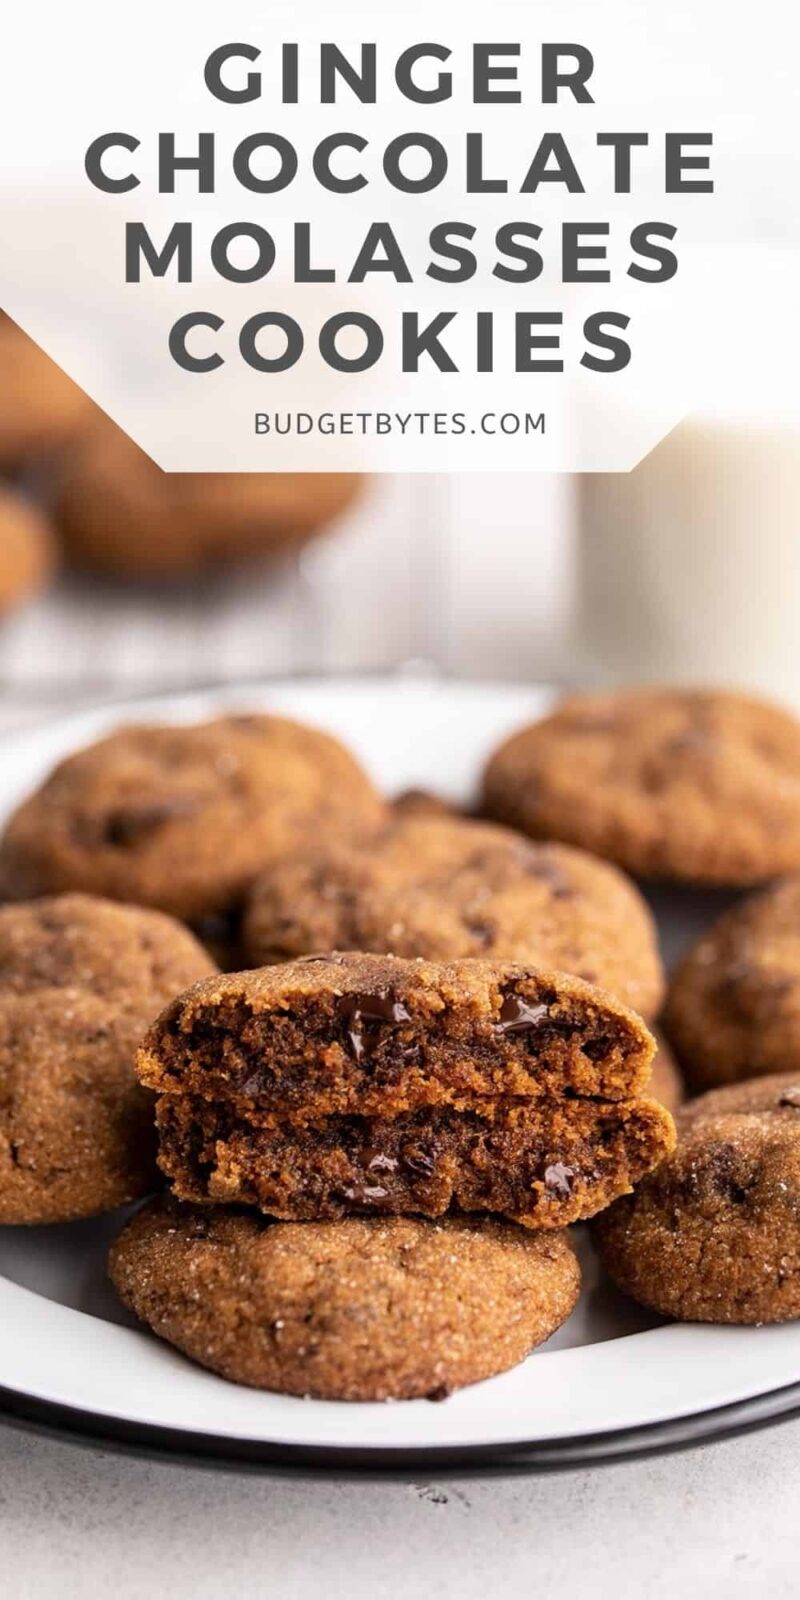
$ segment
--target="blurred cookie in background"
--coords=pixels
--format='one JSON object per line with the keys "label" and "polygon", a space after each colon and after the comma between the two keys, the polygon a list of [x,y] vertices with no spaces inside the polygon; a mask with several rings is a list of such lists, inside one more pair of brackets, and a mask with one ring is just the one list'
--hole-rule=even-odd
{"label": "blurred cookie in background", "polygon": [[200,725],[126,726],[62,761],[39,788],[13,813],[0,840],[0,882],[11,896],[21,899],[74,889],[163,910],[199,928],[210,943],[208,918],[226,928],[258,874],[309,840],[323,839],[327,833],[378,828],[386,808],[365,772],[338,739],[279,716],[227,715]]}
{"label": "blurred cookie in background", "polygon": [[665,1013],[665,1024],[695,1092],[783,1071],[800,1072],[800,875],[795,874],[741,901],[724,914],[685,955],[673,977]]}
{"label": "blurred cookie in background", "polygon": [[53,360],[7,315],[0,313],[0,472],[14,473],[33,461],[49,456],[69,442],[96,412],[93,402]]}
{"label": "blurred cookie in background", "polygon": [[412,788],[403,791],[396,796],[392,803],[394,812],[402,818],[411,816],[454,817],[464,815],[456,805],[434,791],[421,788]]}
{"label": "blurred cookie in background", "polygon": [[121,579],[156,582],[185,579],[209,571],[282,554],[314,537],[354,501],[363,481],[358,475],[317,473],[166,473],[120,429],[106,420],[88,429],[64,463],[55,494],[55,518],[67,561],[75,567]]}
{"label": "blurred cookie in background", "polygon": [[652,1066],[652,1074],[648,1089],[649,1095],[671,1112],[675,1112],[686,1101],[687,1093],[682,1074],[673,1054],[660,1030],[656,1027],[653,1031],[657,1046]]}
{"label": "blurred cookie in background", "polygon": [[595,852],[640,877],[712,887],[749,887],[800,867],[800,721],[793,713],[747,695],[719,690],[632,688],[610,692],[573,694],[544,719],[517,732],[496,750],[484,773],[483,806],[488,815],[540,839],[556,839]]}
{"label": "blurred cookie in background", "polygon": [[50,528],[44,514],[24,497],[6,486],[0,486],[0,617],[35,594],[47,581],[55,567],[55,547]]}
{"label": "blurred cookie in background", "polygon": [[300,835],[252,886],[245,919],[244,942],[252,966],[277,962],[323,950],[356,950],[443,961],[472,958],[520,961],[573,974],[610,991],[647,1019],[657,1015],[664,993],[664,978],[652,916],[634,884],[610,864],[565,845],[535,843],[506,829],[434,808],[395,808],[381,827],[343,837],[341,831]]}

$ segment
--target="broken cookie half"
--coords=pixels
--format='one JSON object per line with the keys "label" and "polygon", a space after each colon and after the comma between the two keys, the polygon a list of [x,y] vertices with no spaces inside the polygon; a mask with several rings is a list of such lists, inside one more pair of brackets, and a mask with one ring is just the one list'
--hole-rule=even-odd
{"label": "broken cookie half", "polygon": [[444,965],[383,955],[331,954],[202,981],[172,1002],[151,1029],[138,1056],[141,1081],[158,1094],[160,1162],[178,1197],[198,1202],[246,1203],[284,1220],[327,1220],[353,1214],[495,1212],[534,1228],[557,1228],[595,1214],[641,1179],[673,1150],[675,1135],[670,1114],[645,1095],[655,1043],[639,1018],[612,997],[574,978],[509,963],[465,960]]}

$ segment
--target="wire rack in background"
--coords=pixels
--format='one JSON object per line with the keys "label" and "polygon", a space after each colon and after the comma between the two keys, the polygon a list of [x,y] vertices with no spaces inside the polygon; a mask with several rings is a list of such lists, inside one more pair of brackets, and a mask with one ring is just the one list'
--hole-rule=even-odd
{"label": "wire rack in background", "polygon": [[563,488],[552,479],[410,476],[374,479],[360,503],[327,534],[275,569],[256,568],[173,589],[117,585],[66,574],[50,591],[0,625],[0,721],[6,728],[72,705],[151,692],[293,674],[400,670],[413,663],[465,677],[553,678],[562,675],[564,630],[571,589],[570,551]]}

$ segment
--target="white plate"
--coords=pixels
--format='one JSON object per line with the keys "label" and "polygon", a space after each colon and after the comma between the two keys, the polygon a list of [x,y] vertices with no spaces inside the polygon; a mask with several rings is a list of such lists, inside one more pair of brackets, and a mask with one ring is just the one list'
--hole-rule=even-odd
{"label": "white plate", "polygon": [[[793,1325],[755,1330],[658,1324],[603,1283],[584,1239],[585,1289],[576,1314],[551,1342],[513,1372],[461,1391],[442,1404],[350,1405],[307,1401],[235,1387],[205,1372],[134,1324],[118,1305],[104,1275],[104,1252],[120,1220],[108,1217],[96,1222],[44,1229],[0,1229],[0,1399],[12,1415],[128,1442],[265,1462],[407,1469],[429,1465],[552,1464],[605,1457],[715,1435],[800,1406],[800,1330]],[[487,751],[508,731],[547,707],[549,692],[528,687],[401,680],[305,681],[146,702],[73,718],[7,740],[0,761],[0,817],[43,777],[55,760],[114,725],[133,719],[192,720],[229,708],[276,708],[341,734],[387,791],[426,786],[458,800],[470,797]],[[665,944],[673,954],[718,908],[718,899],[669,892],[656,901]]]}

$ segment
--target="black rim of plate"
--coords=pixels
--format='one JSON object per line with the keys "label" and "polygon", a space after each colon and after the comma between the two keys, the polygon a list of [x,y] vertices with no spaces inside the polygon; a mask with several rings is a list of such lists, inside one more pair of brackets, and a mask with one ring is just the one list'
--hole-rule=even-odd
{"label": "black rim of plate", "polygon": [[89,1446],[109,1448],[148,1457],[210,1467],[298,1474],[387,1477],[539,1473],[606,1465],[716,1442],[800,1416],[800,1382],[778,1390],[713,1410],[643,1426],[563,1439],[519,1441],[510,1444],[419,1448],[377,1447],[309,1446],[250,1439],[234,1439],[124,1420],[29,1396],[0,1385],[0,1420]]}

